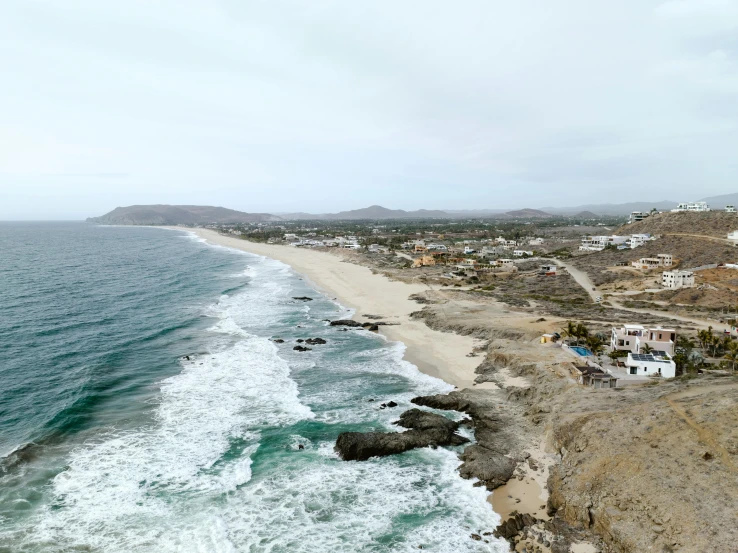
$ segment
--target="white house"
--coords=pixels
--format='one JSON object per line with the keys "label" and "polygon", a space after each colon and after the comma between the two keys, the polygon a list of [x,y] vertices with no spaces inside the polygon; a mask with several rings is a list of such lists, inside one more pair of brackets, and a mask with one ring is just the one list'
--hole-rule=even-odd
{"label": "white house", "polygon": [[694,272],[688,271],[672,270],[674,271],[664,271],[662,274],[662,284],[665,288],[676,289],[687,287],[693,287],[695,283]]}
{"label": "white house", "polygon": [[629,225],[631,223],[639,222],[648,217],[651,214],[648,212],[633,211],[631,214],[628,221]]}
{"label": "white house", "polygon": [[531,245],[536,246],[543,245],[543,238],[534,238],[530,240],[529,240],[528,244]]}
{"label": "white house", "polygon": [[547,264],[541,266],[538,274],[546,276],[556,276],[558,267],[554,264]]}
{"label": "white house", "polygon": [[711,211],[708,204],[705,202],[689,202],[687,203],[680,203],[677,208],[670,210],[673,212],[706,212]]}
{"label": "white house", "polygon": [[652,238],[650,234],[633,234],[626,240],[626,244],[632,249],[634,249],[643,245],[648,241],[650,241]]}
{"label": "white house", "polygon": [[634,353],[640,353],[643,347],[647,345],[653,350],[662,351],[672,354],[674,350],[674,346],[676,339],[676,330],[671,328],[665,328],[659,327],[647,328],[641,325],[625,325],[619,328],[612,327],[610,347],[614,350],[623,351],[628,351]]}
{"label": "white house", "polygon": [[736,213],[736,209],[735,207],[731,205],[727,205],[725,208],[725,212],[730,213]]}
{"label": "white house", "polygon": [[358,250],[362,249],[362,246],[360,244],[352,243],[347,243],[343,245],[344,250],[345,249],[349,249]]}
{"label": "white house", "polygon": [[427,245],[427,250],[430,251],[447,251],[448,249],[446,245],[433,243]]}
{"label": "white house", "polygon": [[520,250],[515,250],[514,249],[513,254],[514,257],[518,257],[533,256],[533,252],[532,251]]}
{"label": "white house", "polygon": [[628,353],[626,363],[628,374],[642,376],[657,376],[665,378],[672,378],[676,376],[676,365],[669,355],[664,351],[654,351],[649,354],[640,354]]}
{"label": "white house", "polygon": [[469,254],[476,253],[476,250],[471,246],[466,246],[464,247],[464,251],[463,253],[468,255]]}
{"label": "white house", "polygon": [[585,236],[582,241],[578,251],[602,251],[606,246],[611,245],[615,246],[625,244],[629,237],[623,236],[612,235],[610,236]]}

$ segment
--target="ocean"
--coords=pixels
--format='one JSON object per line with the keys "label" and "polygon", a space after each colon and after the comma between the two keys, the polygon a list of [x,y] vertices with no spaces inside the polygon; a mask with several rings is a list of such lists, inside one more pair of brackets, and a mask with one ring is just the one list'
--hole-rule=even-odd
{"label": "ocean", "polygon": [[[0,552],[397,552],[422,550],[441,552],[508,552],[507,544],[488,535],[478,542],[470,534],[491,530],[499,520],[486,501],[487,491],[458,476],[458,449],[424,449],[366,462],[343,462],[332,449],[342,431],[396,430],[392,423],[417,395],[447,392],[452,387],[423,373],[402,359],[404,346],[363,330],[342,331],[326,322],[352,313],[315,290],[288,266],[274,260],[207,244],[190,233],[142,227],[109,227],[80,223],[0,223]],[[293,351],[297,338],[327,339],[307,352]],[[380,404],[392,400],[400,406],[382,410]],[[292,299],[308,295],[312,302]]]}

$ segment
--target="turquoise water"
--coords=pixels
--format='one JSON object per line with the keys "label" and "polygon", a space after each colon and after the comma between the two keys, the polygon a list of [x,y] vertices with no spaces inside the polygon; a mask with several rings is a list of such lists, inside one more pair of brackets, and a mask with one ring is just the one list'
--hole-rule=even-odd
{"label": "turquoise water", "polygon": [[[332,450],[337,434],[347,430],[388,429],[413,396],[447,391],[450,387],[402,360],[403,346],[365,331],[342,332],[324,321],[348,315],[345,309],[314,291],[293,271],[279,262],[206,244],[188,233],[147,228],[100,227],[78,223],[1,223],[0,228],[0,379],[0,552],[123,551],[231,552],[396,551],[507,551],[506,543],[472,541],[470,533],[492,530],[498,519],[486,502],[486,492],[457,476],[457,451],[427,449],[361,463],[340,461]],[[329,342],[304,353],[292,351],[296,339],[321,336]],[[401,404],[397,409],[379,410],[378,404],[391,399]],[[313,296],[311,303],[292,300],[292,296]],[[279,346],[269,338],[285,338]]]}
{"label": "turquoise water", "polygon": [[580,356],[584,357],[588,356],[592,356],[593,354],[588,348],[580,346],[570,346],[571,351],[572,350]]}

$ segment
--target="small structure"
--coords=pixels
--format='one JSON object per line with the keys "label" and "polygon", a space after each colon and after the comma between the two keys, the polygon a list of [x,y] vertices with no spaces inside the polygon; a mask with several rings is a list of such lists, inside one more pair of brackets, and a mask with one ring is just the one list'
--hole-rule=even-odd
{"label": "small structure", "polygon": [[508,271],[512,272],[517,271],[517,267],[514,265],[514,261],[511,259],[498,259],[496,263],[497,267],[504,271]]}
{"label": "small structure", "polygon": [[738,230],[736,230],[731,232],[727,234],[727,239],[734,242],[734,244],[738,245]]}
{"label": "small structure", "polygon": [[545,276],[556,276],[558,268],[556,264],[548,264],[544,265],[541,265],[540,269],[538,274]]}
{"label": "small structure", "polygon": [[736,213],[736,209],[735,207],[731,205],[727,205],[725,208],[725,212],[728,213]]}
{"label": "small structure", "polygon": [[616,388],[618,378],[606,372],[599,367],[593,366],[577,366],[575,365],[572,372],[580,385],[588,386],[594,388]]}
{"label": "small structure", "polygon": [[640,376],[650,376],[668,378],[672,378],[676,376],[676,365],[669,355],[664,351],[657,351],[646,354],[639,354],[629,353],[625,364],[629,374]]}
{"label": "small structure", "polygon": [[514,250],[513,252],[513,256],[516,257],[531,257],[534,255],[533,251],[519,250]]}
{"label": "small structure", "polygon": [[561,337],[559,333],[546,333],[541,336],[541,338],[540,343],[544,344],[549,343],[554,343],[558,341]]}
{"label": "small structure", "polygon": [[436,258],[431,255],[425,255],[420,257],[413,260],[413,267],[416,268],[426,266],[432,266],[436,265]]}
{"label": "small structure", "polygon": [[671,289],[678,289],[688,287],[693,287],[695,283],[694,273],[691,271],[686,271],[675,270],[671,271],[664,271],[662,274],[662,286]]}

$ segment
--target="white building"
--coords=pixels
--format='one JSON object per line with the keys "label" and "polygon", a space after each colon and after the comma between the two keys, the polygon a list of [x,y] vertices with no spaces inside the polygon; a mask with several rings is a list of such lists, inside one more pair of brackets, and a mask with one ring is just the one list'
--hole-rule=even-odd
{"label": "white building", "polygon": [[447,245],[431,243],[433,244],[427,244],[427,250],[430,251],[444,251],[442,252],[448,251]]}
{"label": "white building", "polygon": [[727,205],[725,208],[725,212],[730,213],[736,213],[736,209],[735,207],[731,205]]}
{"label": "white building", "polygon": [[345,249],[349,249],[358,250],[362,249],[362,246],[360,244],[352,243],[347,243],[343,245],[344,250]]}
{"label": "white building", "polygon": [[643,376],[656,376],[666,378],[674,378],[676,375],[676,365],[669,355],[664,351],[654,351],[649,354],[639,354],[629,353],[626,362],[627,372],[632,375]]}
{"label": "white building", "polygon": [[738,245],[738,230],[728,233],[727,238],[727,239],[732,241]]}
{"label": "white building", "polygon": [[516,257],[523,257],[528,256],[532,257],[533,255],[533,251],[519,250],[514,250],[513,252],[513,256]]}
{"label": "white building", "polygon": [[652,239],[651,234],[632,234],[626,241],[626,245],[633,249],[641,246]]}
{"label": "white building", "polygon": [[640,353],[642,348],[647,345],[653,350],[664,351],[671,355],[674,350],[674,346],[676,338],[676,333],[675,329],[659,327],[647,328],[641,325],[625,325],[619,328],[612,327],[610,348],[619,351],[626,351],[634,353]]}
{"label": "white building", "polygon": [[662,274],[662,284],[665,288],[676,289],[687,287],[693,287],[695,283],[694,272],[688,271],[672,270],[674,271],[664,271]]}
{"label": "white building", "polygon": [[543,238],[534,238],[530,240],[529,240],[528,244],[531,245],[536,246],[543,245]]}
{"label": "white building", "polygon": [[464,247],[464,251],[463,253],[468,255],[469,254],[476,253],[476,250],[471,246],[466,246]]}
{"label": "white building", "polygon": [[705,202],[689,202],[687,203],[680,203],[677,208],[670,210],[673,212],[706,212],[710,211],[709,205]]}
{"label": "white building", "polygon": [[610,236],[587,236],[583,238],[578,251],[602,251],[606,246],[611,245],[615,246],[623,244],[628,240],[629,237],[612,235]]}
{"label": "white building", "polygon": [[538,274],[546,276],[556,276],[558,268],[556,264],[547,264],[541,266]]}

